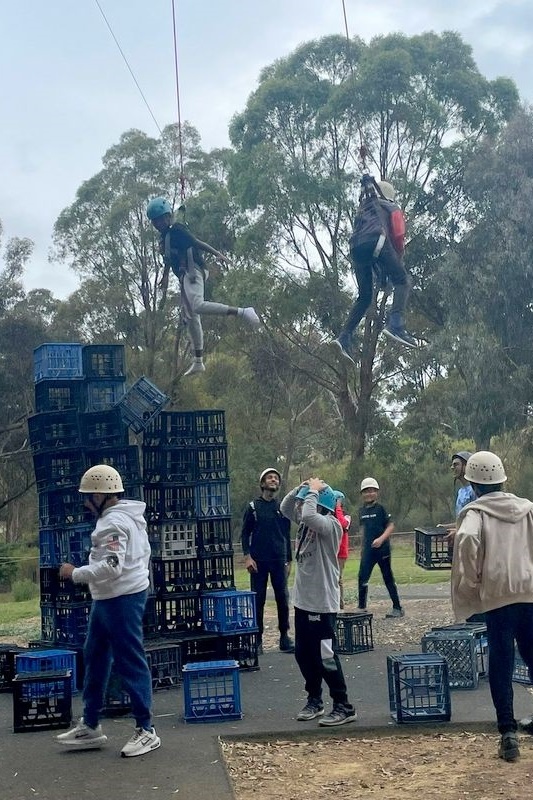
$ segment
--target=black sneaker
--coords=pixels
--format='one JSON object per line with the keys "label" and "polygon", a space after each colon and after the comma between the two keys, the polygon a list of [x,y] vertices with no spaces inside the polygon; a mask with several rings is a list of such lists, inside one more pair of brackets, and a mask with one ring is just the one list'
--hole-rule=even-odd
{"label": "black sneaker", "polygon": [[340,353],[345,359],[349,361],[354,365],[356,365],[356,362],[353,356],[350,340],[345,336],[341,335],[337,339],[333,340],[332,345],[337,348]]}
{"label": "black sneaker", "polygon": [[388,618],[401,618],[405,616],[405,612],[403,608],[397,608],[393,607],[390,611],[386,613],[385,617]]}
{"label": "black sneaker", "polygon": [[309,721],[324,714],[324,707],[322,701],[310,698],[304,707],[298,714],[296,718],[299,721]]}
{"label": "black sneaker", "polygon": [[294,653],[295,650],[294,643],[290,636],[287,633],[280,635],[279,648],[281,652],[290,653]]}
{"label": "black sneaker", "polygon": [[338,726],[357,720],[357,714],[354,707],[350,704],[345,704],[335,703],[331,712],[318,721],[320,726]]}
{"label": "black sneaker", "polygon": [[520,729],[526,733],[533,735],[533,716],[529,716],[520,720],[518,724]]}
{"label": "black sneaker", "polygon": [[383,333],[390,338],[410,348],[416,348],[419,346],[417,340],[408,332],[402,327],[397,327],[389,324],[384,328]]}
{"label": "black sneaker", "polygon": [[516,732],[511,731],[502,734],[498,752],[499,757],[508,762],[514,762],[519,758],[520,754],[518,737]]}

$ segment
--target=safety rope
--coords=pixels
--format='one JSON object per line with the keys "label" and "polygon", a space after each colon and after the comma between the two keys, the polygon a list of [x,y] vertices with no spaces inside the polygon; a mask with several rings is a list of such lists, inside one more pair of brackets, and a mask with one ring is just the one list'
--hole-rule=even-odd
{"label": "safety rope", "polygon": [[175,0],[172,0],[173,32],[174,54],[176,92],[177,110],[178,136],[178,147],[180,174],[179,176],[180,186],[180,195],[181,203],[180,210],[185,214],[185,181],[182,134],[181,107],[180,95],[179,72],[178,46],[176,5]]}

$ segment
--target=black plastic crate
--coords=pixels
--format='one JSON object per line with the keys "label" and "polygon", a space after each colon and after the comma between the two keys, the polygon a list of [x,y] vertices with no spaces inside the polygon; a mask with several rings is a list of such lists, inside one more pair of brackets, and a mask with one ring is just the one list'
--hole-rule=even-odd
{"label": "black plastic crate", "polygon": [[64,579],[59,576],[59,570],[56,565],[55,567],[40,567],[39,573],[40,579],[40,601],[47,604],[88,602],[91,598],[90,592],[87,584],[75,583],[69,579]]}
{"label": "black plastic crate", "polygon": [[219,657],[220,648],[218,641],[220,638],[220,634],[206,633],[197,633],[193,635],[187,635],[180,639],[182,667],[188,663],[194,663],[217,660]]}
{"label": "black plastic crate", "polygon": [[70,727],[72,719],[72,675],[68,669],[54,674],[46,672],[42,673],[22,673],[15,676],[12,683],[13,693],[13,729],[15,733],[30,731]]}
{"label": "black plastic crate", "polygon": [[105,692],[102,714],[107,717],[121,716],[129,714],[131,709],[131,699],[123,684],[122,680],[115,670],[114,664],[112,664],[111,670]]}
{"label": "black plastic crate", "polygon": [[34,453],[63,449],[73,449],[81,446],[81,434],[79,422],[79,415],[77,410],[72,410],[43,412],[28,417],[28,429],[31,448]]}
{"label": "black plastic crate", "polygon": [[151,447],[144,445],[143,450],[143,476],[146,484],[159,484],[164,483],[188,485],[192,484],[197,480],[195,451],[195,447],[181,447],[177,448],[161,447]]}
{"label": "black plastic crate", "polygon": [[39,513],[39,524],[41,528],[62,527],[76,526],[80,524],[90,524],[93,518],[89,510],[84,508],[83,499],[76,488],[72,487],[65,489],[56,489],[39,493],[38,497]]}
{"label": "black plastic crate", "polygon": [[10,643],[0,644],[0,692],[7,692],[12,690],[12,682],[15,675],[15,658],[17,654],[27,651],[26,649]]}
{"label": "black plastic crate", "polygon": [[422,637],[421,644],[423,653],[437,654],[443,656],[447,660],[449,685],[451,689],[477,689],[479,679],[478,664],[478,657],[475,637],[470,631],[429,631]]}
{"label": "black plastic crate", "polygon": [[154,418],[159,414],[169,398],[144,376],[137,380],[117,403],[124,422],[136,433],[140,433],[146,429]]}
{"label": "black plastic crate", "polygon": [[86,455],[88,466],[94,466],[100,464],[106,464],[119,472],[124,484],[133,484],[140,483],[141,477],[139,454],[139,448],[135,445],[127,445],[120,448],[113,447],[109,448],[100,448],[97,450],[89,450]]}
{"label": "black plastic crate", "polygon": [[240,632],[236,633],[220,635],[217,640],[218,657],[223,660],[226,659],[233,659],[237,661],[241,670],[250,671],[259,669],[258,652],[259,634],[256,632]]}
{"label": "black plastic crate", "polygon": [[372,624],[373,614],[365,612],[354,613],[342,612],[337,614],[336,627],[336,652],[349,654],[367,652],[374,649],[373,641]]}
{"label": "black plastic crate", "polygon": [[91,535],[95,526],[91,524],[80,524],[64,527],[42,528],[39,532],[40,567],[53,567],[58,568],[64,562],[72,563],[77,567],[82,566],[87,563],[91,545]]}
{"label": "black plastic crate", "polygon": [[43,640],[52,643],[71,646],[83,645],[86,637],[91,602],[83,603],[61,604],[54,605],[41,603],[41,632]]}
{"label": "black plastic crate", "polygon": [[227,445],[221,444],[215,445],[199,445],[196,449],[196,480],[200,482],[211,481],[221,481],[229,478]]}
{"label": "black plastic crate", "polygon": [[200,519],[197,524],[198,528],[198,555],[228,553],[233,552],[231,517],[225,516]]}
{"label": "black plastic crate", "polygon": [[202,573],[200,563],[197,558],[183,558],[172,560],[151,557],[151,566],[153,590],[157,596],[162,596],[177,593],[196,591],[201,588]]}
{"label": "black plastic crate", "polygon": [[447,663],[445,657],[438,655],[416,654],[387,655],[387,668],[390,714],[397,723],[415,723],[439,721],[449,721],[451,717],[451,704]]}
{"label": "black plastic crate", "polygon": [[82,345],[77,343],[46,343],[34,349],[34,379],[36,383],[45,379],[74,379],[83,377],[82,362]]}
{"label": "black plastic crate", "polygon": [[533,681],[531,678],[528,667],[520,655],[517,648],[515,651],[515,659],[512,680],[517,683],[525,685],[532,685]]}
{"label": "black plastic crate", "polygon": [[124,345],[118,344],[100,344],[96,345],[87,345],[82,348],[82,356],[83,374],[86,379],[92,380],[97,379],[124,378],[126,374]]}
{"label": "black plastic crate", "polygon": [[62,489],[78,488],[80,479],[86,468],[86,464],[83,452],[80,448],[73,450],[55,450],[51,452],[41,452],[34,454],[33,459],[37,488],[38,492],[49,492]]}
{"label": "black plastic crate", "polygon": [[235,588],[234,571],[233,552],[221,554],[211,555],[211,554],[199,556],[201,572],[201,587],[208,590],[225,589]]}
{"label": "black plastic crate", "polygon": [[225,413],[223,410],[205,410],[205,411],[195,411],[195,439],[197,444],[226,444]]}
{"label": "black plastic crate", "polygon": [[174,686],[179,685],[182,679],[181,672],[182,667],[181,658],[181,644],[178,642],[174,643],[167,640],[149,642],[146,647],[146,656],[152,679],[152,689],[154,690],[170,688]]}
{"label": "black plastic crate", "polygon": [[191,486],[183,486],[145,485],[144,492],[147,519],[152,522],[195,519],[196,515],[195,504],[195,488]]}
{"label": "black plastic crate", "polygon": [[489,666],[489,659],[487,629],[486,624],[482,622],[472,623],[465,622],[452,624],[445,626],[438,626],[431,629],[433,631],[448,631],[470,632],[474,637],[476,644],[476,651],[479,678],[488,676]]}
{"label": "black plastic crate", "polygon": [[157,638],[160,635],[159,632],[158,608],[156,608],[156,599],[154,595],[150,595],[147,599],[147,601],[143,617],[143,636],[144,640]]}
{"label": "black plastic crate", "polygon": [[79,415],[79,421],[83,443],[86,448],[109,447],[121,447],[128,444],[128,429],[123,422],[119,410],[115,408],[109,410],[84,413]]}
{"label": "black plastic crate", "polygon": [[163,411],[152,420],[144,432],[143,437],[143,442],[144,446],[153,447],[165,446],[174,447],[191,446],[195,444],[195,412],[191,411],[185,412],[167,412]]}
{"label": "black plastic crate", "polygon": [[428,530],[417,528],[415,530],[415,563],[425,569],[428,570],[451,569],[453,550],[453,542],[446,540],[447,531],[441,528],[437,528]]}
{"label": "black plastic crate", "polygon": [[195,486],[195,497],[196,513],[199,518],[204,518],[225,516],[229,516],[231,512],[230,506],[229,481],[226,480],[222,481],[213,481],[206,483],[200,483]]}
{"label": "black plastic crate", "polygon": [[201,628],[201,608],[199,592],[172,595],[161,598],[155,598],[155,605],[157,620],[158,634],[162,636],[171,636],[190,633]]}
{"label": "black plastic crate", "polygon": [[197,522],[189,521],[157,522],[149,522],[148,527],[148,533],[151,549],[152,558],[168,559],[197,558]]}
{"label": "black plastic crate", "polygon": [[79,410],[83,410],[85,401],[84,384],[83,380],[43,380],[35,385],[35,404],[37,413],[68,410],[72,409]]}
{"label": "black plastic crate", "polygon": [[105,379],[85,381],[85,405],[84,410],[87,412],[96,412],[108,410],[114,407],[125,395],[125,378],[114,378],[112,379]]}

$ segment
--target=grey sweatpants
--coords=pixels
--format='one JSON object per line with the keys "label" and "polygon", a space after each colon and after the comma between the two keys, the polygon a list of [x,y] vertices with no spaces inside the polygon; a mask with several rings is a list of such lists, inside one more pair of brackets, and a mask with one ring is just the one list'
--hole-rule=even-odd
{"label": "grey sweatpants", "polygon": [[201,269],[195,268],[193,273],[186,272],[180,281],[181,291],[181,312],[183,321],[187,326],[190,339],[194,350],[199,351],[203,350],[203,331],[201,319],[202,315],[224,316],[228,314],[229,306],[224,304],[206,301],[204,299],[204,274]]}

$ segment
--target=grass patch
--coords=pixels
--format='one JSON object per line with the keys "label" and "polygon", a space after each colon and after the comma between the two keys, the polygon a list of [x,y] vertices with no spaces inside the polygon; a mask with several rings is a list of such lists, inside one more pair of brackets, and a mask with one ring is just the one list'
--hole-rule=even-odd
{"label": "grass patch", "polygon": [[19,636],[25,636],[29,639],[40,637],[40,609],[39,598],[35,598],[28,600],[17,602],[14,601],[11,594],[0,594],[0,637]]}

